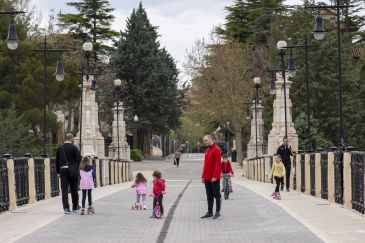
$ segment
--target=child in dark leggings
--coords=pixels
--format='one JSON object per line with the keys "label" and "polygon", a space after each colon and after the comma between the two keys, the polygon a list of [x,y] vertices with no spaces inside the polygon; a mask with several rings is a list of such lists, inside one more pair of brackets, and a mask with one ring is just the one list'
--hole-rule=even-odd
{"label": "child in dark leggings", "polygon": [[276,154],[275,157],[275,161],[272,166],[269,177],[274,176],[275,182],[276,182],[276,186],[275,190],[272,195],[273,199],[275,199],[280,200],[281,198],[279,190],[280,186],[280,184],[283,185],[284,181],[285,171],[285,167],[281,160],[281,156],[278,154]]}
{"label": "child in dark leggings", "polygon": [[82,191],[82,204],[81,215],[85,215],[85,207],[86,195],[88,198],[88,206],[87,213],[94,213],[94,209],[92,205],[92,190],[94,187],[95,175],[95,171],[92,165],[92,163],[91,159],[87,156],[85,157],[84,157],[80,164],[80,188]]}
{"label": "child in dark leggings", "polygon": [[[153,202],[153,207],[154,209],[158,201],[158,204],[159,202],[161,213],[161,218],[163,218],[164,211],[162,202],[163,200],[163,195],[165,192],[165,180],[163,179],[160,171],[154,171],[153,174],[154,179],[153,184],[153,193],[154,194],[150,195],[154,197]],[[153,212],[154,214],[154,211]]]}

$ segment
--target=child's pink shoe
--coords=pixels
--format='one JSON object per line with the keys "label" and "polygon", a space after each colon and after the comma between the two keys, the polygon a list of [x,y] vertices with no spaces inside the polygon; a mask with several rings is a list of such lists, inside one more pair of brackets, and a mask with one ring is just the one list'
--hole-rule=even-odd
{"label": "child's pink shoe", "polygon": [[277,198],[275,199],[280,200],[281,200],[281,196],[279,191],[277,194]]}

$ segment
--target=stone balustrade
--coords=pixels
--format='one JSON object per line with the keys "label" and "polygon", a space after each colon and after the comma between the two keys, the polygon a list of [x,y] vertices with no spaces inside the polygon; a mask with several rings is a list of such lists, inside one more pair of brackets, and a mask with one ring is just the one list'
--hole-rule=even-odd
{"label": "stone balustrade", "polygon": [[[334,152],[308,153],[296,154],[292,157],[290,179],[290,186],[291,190],[297,191],[336,203],[341,204],[346,208],[351,209],[364,215],[365,208],[364,199],[364,191],[365,187],[364,183],[365,167],[364,152],[358,151],[342,153]],[[269,183],[273,183],[273,179],[268,177],[275,157],[266,155],[258,158],[247,159],[243,161],[243,176],[252,180]]]}

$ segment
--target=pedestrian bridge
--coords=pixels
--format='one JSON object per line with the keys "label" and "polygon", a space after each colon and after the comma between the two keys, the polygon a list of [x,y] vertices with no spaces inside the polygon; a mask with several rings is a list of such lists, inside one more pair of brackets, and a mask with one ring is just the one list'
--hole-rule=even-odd
{"label": "pedestrian bridge", "polygon": [[[365,220],[360,212],[330,200],[311,195],[310,190],[301,192],[302,184],[296,184],[298,189],[282,193],[282,200],[273,200],[270,196],[274,187],[265,176],[266,167],[271,159],[259,158],[255,160],[246,161],[243,167],[233,162],[233,166],[236,174],[233,178],[233,193],[228,200],[224,200],[222,206],[222,217],[216,220],[199,218],[207,211],[205,189],[200,180],[202,166],[203,154],[182,156],[179,168],[173,166],[172,160],[148,160],[132,163],[131,168],[132,173],[141,172],[148,178],[148,191],[152,190],[151,177],[153,170],[160,170],[166,181],[166,193],[164,197],[165,219],[156,219],[151,217],[152,198],[147,199],[148,210],[130,210],[135,198],[135,192],[130,188],[131,182],[126,179],[114,179],[123,175],[122,170],[110,170],[114,177],[113,183],[100,185],[93,190],[93,199],[96,213],[92,215],[81,215],[77,213],[63,215],[61,199],[55,193],[48,199],[36,198],[37,190],[34,195],[34,202],[21,205],[9,210],[1,203],[3,210],[0,215],[0,242],[362,242],[365,236]],[[305,178],[310,178],[310,169],[304,169]],[[15,185],[23,185],[24,181],[20,182],[15,180]],[[300,164],[303,156],[299,156],[298,160]],[[35,179],[28,174],[28,180]],[[1,176],[5,173],[2,165]],[[302,171],[301,167],[297,167],[297,172]],[[309,157],[304,154],[304,161]],[[118,165],[113,168],[123,168]],[[302,182],[302,176],[297,183]],[[332,159],[329,154],[328,162]],[[5,184],[1,184],[2,191]],[[305,179],[303,184],[308,185]]]}

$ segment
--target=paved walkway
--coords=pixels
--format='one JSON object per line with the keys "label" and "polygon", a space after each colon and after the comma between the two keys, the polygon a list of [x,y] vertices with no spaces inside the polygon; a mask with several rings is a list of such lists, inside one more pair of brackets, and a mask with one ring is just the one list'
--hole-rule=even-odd
{"label": "paved walkway", "polygon": [[[253,183],[242,180],[239,176],[235,177],[234,191],[229,200],[223,200],[221,219],[199,219],[206,211],[206,199],[203,185],[199,181],[202,165],[201,158],[189,154],[188,158],[183,158],[179,168],[174,167],[171,162],[166,163],[162,161],[150,160],[139,163],[134,163],[134,171],[141,171],[151,179],[152,171],[156,169],[161,170],[166,179],[167,193],[164,199],[165,219],[159,220],[150,217],[152,213],[151,209],[152,199],[147,199],[149,210],[131,210],[131,205],[134,199],[135,194],[128,184],[98,188],[94,191],[96,214],[81,216],[77,214],[63,215],[60,210],[61,198],[56,198],[19,209],[14,212],[0,215],[0,242],[134,242],[200,242],[322,242],[322,239],[329,239],[311,228],[291,216],[296,213],[287,213],[287,207],[279,204],[283,202],[291,204],[290,200],[275,202],[268,200],[265,189],[271,192],[272,185],[260,183]],[[321,235],[320,239],[312,232]],[[361,216],[356,215],[360,220],[364,220]],[[267,189],[258,188],[262,185]]]}

